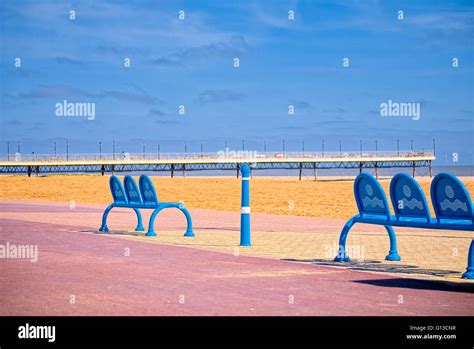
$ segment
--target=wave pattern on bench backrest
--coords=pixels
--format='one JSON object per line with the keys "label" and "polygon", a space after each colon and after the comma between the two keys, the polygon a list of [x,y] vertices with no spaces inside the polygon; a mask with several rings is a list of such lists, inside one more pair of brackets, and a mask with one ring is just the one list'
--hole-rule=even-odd
{"label": "wave pattern on bench backrest", "polygon": [[397,218],[402,217],[410,217],[425,218],[430,222],[430,214],[425,195],[417,182],[411,177],[405,174],[398,174],[392,178],[390,185],[390,194],[395,214]]}
{"label": "wave pattern on bench backrest", "polygon": [[370,174],[362,173],[357,176],[354,185],[354,195],[359,211],[360,215],[367,214],[382,215],[390,218],[390,212],[387,200],[384,192],[378,181]]}
{"label": "wave pattern on bench backrest", "polygon": [[438,219],[452,219],[473,220],[474,216],[473,208],[471,199],[465,187],[459,179],[452,175],[447,173],[439,173],[433,180],[431,184],[431,197],[433,206]]}
{"label": "wave pattern on bench backrest", "polygon": [[131,204],[143,204],[143,201],[140,192],[136,183],[134,179],[130,175],[126,175],[124,179],[124,186],[128,201]]}
{"label": "wave pattern on bench backrest", "polygon": [[128,202],[125,191],[119,179],[115,176],[111,176],[109,182],[110,189],[115,203],[118,204],[127,204]]}
{"label": "wave pattern on bench backrest", "polygon": [[154,205],[158,204],[158,198],[153,184],[149,176],[142,174],[140,177],[139,181],[140,189],[143,200],[145,204]]}

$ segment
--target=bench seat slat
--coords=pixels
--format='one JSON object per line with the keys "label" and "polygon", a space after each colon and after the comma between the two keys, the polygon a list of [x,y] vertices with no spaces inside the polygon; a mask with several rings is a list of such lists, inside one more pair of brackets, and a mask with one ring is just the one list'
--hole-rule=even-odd
{"label": "bench seat slat", "polygon": [[354,221],[358,223],[385,225],[401,227],[433,229],[442,230],[457,230],[470,231],[474,230],[474,223],[469,220],[443,220],[443,223],[440,224],[436,219],[431,219],[428,223],[425,218],[424,222],[419,218],[414,218],[411,220],[406,219],[400,220],[395,215],[390,216],[390,219],[386,219],[386,217],[373,215],[371,216],[365,215],[362,217],[359,215],[355,215],[357,216],[353,217]]}

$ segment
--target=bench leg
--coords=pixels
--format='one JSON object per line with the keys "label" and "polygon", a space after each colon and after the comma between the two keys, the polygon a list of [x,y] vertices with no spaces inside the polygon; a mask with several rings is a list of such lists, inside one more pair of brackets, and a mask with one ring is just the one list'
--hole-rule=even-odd
{"label": "bench leg", "polygon": [[137,224],[137,228],[136,226],[135,231],[143,231],[145,230],[142,223],[142,216],[140,211],[136,208],[132,209],[134,210],[137,216],[138,223]]}
{"label": "bench leg", "polygon": [[[195,235],[193,231],[192,224],[192,220],[191,216],[186,208],[182,207],[178,207],[179,210],[185,215],[187,223],[187,227],[186,231],[184,235],[186,237],[194,237]],[[156,209],[155,209],[150,217],[149,224],[148,233],[147,231],[146,236],[156,236],[156,232],[154,231],[154,227],[155,219],[157,215],[161,210],[165,208],[166,207],[160,207]]]}
{"label": "bench leg", "polygon": [[149,225],[148,230],[146,234],[146,236],[156,236],[156,232],[154,230],[154,224],[156,216],[163,208],[164,207],[158,207],[160,208],[156,208],[151,215],[149,221]]}
{"label": "bench leg", "polygon": [[350,259],[346,252],[346,239],[349,232],[352,227],[355,223],[354,219],[352,217],[346,224],[343,229],[340,236],[339,241],[339,245],[338,254],[334,259],[334,261],[339,262],[346,262],[350,261]]}
{"label": "bench leg", "polygon": [[[343,229],[340,236],[339,241],[339,248],[338,255],[334,259],[334,261],[339,262],[346,262],[350,261],[350,257],[347,255],[346,248],[346,239],[349,232],[352,227],[355,223],[354,219],[352,217],[346,224]],[[389,253],[385,259],[391,261],[400,261],[401,259],[398,253],[397,247],[396,236],[392,226],[384,226],[388,233],[390,242],[390,248]]]}
{"label": "bench leg", "polygon": [[101,228],[100,226],[99,231],[105,232],[109,232],[109,228],[107,226],[107,217],[112,208],[116,206],[114,204],[110,204],[106,209],[103,214]]}
{"label": "bench leg", "polygon": [[462,276],[462,278],[469,279],[474,279],[474,240],[472,240],[470,246],[468,254],[468,265],[466,269],[466,271]]}
{"label": "bench leg", "polygon": [[397,247],[396,236],[394,230],[392,226],[384,226],[387,231],[389,236],[390,242],[390,248],[389,253],[385,258],[385,260],[392,261],[398,261],[402,260],[398,253]]}
{"label": "bench leg", "polygon": [[180,211],[185,215],[187,223],[187,229],[184,235],[184,237],[194,237],[195,235],[193,231],[192,224],[192,220],[191,216],[186,208],[182,207],[184,208],[180,208]]}

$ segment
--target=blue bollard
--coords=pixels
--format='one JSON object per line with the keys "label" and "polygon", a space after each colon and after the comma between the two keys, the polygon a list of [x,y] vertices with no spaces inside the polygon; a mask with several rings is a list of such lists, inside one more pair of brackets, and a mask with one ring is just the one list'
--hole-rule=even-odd
{"label": "blue bollard", "polygon": [[471,243],[468,254],[468,265],[466,269],[466,271],[462,276],[462,278],[469,279],[474,279],[474,240],[472,240]]}
{"label": "blue bollard", "polygon": [[242,164],[240,169],[242,176],[242,183],[241,206],[241,213],[240,236],[240,246],[251,246],[250,235],[250,196],[249,189],[250,171],[250,166],[247,164]]}

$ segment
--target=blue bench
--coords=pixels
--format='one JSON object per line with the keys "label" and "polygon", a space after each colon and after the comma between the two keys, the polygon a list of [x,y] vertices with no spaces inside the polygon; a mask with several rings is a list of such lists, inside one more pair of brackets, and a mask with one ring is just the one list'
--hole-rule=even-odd
{"label": "blue bench", "polygon": [[138,222],[135,231],[144,231],[140,209],[152,209],[154,210],[150,217],[148,231],[145,236],[156,236],[154,229],[154,222],[158,213],[164,209],[171,208],[175,208],[180,210],[185,215],[187,223],[187,229],[184,235],[186,237],[195,237],[192,227],[192,220],[188,211],[182,203],[170,202],[159,202],[153,183],[147,175],[141,175],[139,179],[139,188],[132,176],[128,175],[124,177],[124,187],[121,183],[117,176],[110,176],[110,188],[114,202],[105,209],[102,219],[102,224],[98,231],[108,232],[107,221],[107,217],[111,210],[115,207],[129,208],[133,209],[137,216]]}
{"label": "blue bench", "polygon": [[[445,173],[439,173],[433,180],[430,188],[431,200],[437,218],[431,217],[428,205],[424,194],[418,183],[410,176],[403,174],[398,174],[393,177],[390,186],[390,195],[395,215],[391,215],[389,205],[384,192],[379,182],[371,175],[364,173],[358,175],[354,183],[354,194],[359,213],[350,219],[343,228],[339,240],[339,251],[334,261],[350,261],[345,248],[347,235],[354,224],[358,223],[383,225],[388,232],[390,243],[389,252],[385,259],[391,261],[399,261],[400,257],[398,253],[395,233],[392,227],[404,227],[451,230],[474,231],[474,210],[470,196],[461,181],[451,174]],[[474,279],[474,241],[472,239],[468,255],[468,267],[462,278]]]}

